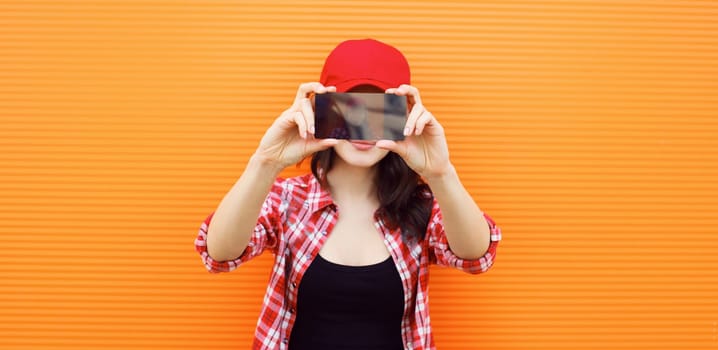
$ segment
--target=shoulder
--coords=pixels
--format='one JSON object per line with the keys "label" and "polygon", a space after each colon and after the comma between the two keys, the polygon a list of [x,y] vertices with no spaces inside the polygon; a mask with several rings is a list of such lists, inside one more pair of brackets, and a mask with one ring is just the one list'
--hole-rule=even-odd
{"label": "shoulder", "polygon": [[311,188],[312,184],[317,182],[312,173],[303,175],[285,178],[279,177],[275,179],[274,187],[275,186],[281,187],[284,191],[292,191]]}
{"label": "shoulder", "polygon": [[272,192],[280,196],[286,200],[291,199],[299,199],[303,200],[309,196],[311,192],[316,191],[316,189],[319,184],[315,177],[311,173],[303,175],[285,178],[279,177],[276,178],[272,187],[271,193]]}
{"label": "shoulder", "polygon": [[285,178],[277,178],[277,180],[286,186],[295,186],[306,187],[316,181],[314,175],[310,173],[307,174]]}

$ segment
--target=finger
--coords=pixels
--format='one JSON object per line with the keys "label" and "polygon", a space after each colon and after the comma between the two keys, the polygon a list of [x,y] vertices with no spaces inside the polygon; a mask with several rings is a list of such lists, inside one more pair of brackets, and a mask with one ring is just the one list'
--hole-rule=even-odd
{"label": "finger", "polygon": [[[407,96],[407,107],[410,112],[415,110],[415,108],[423,106],[419,92],[417,88],[407,84],[403,84],[396,88],[388,89],[388,90],[397,95],[403,96]],[[405,136],[411,135],[414,131],[411,127],[406,131]]]}
{"label": "finger", "polygon": [[417,104],[413,106],[408,118],[403,132],[404,136],[408,136],[415,132],[416,123],[420,117],[421,117],[425,110],[422,106]]}
{"label": "finger", "polygon": [[400,157],[405,158],[407,154],[407,149],[406,144],[402,142],[398,142],[390,140],[379,140],[375,143],[375,147],[397,153]]}
{"label": "finger", "polygon": [[307,127],[307,131],[311,134],[314,134],[315,131],[314,112],[312,108],[312,104],[309,98],[303,98],[301,103],[302,113]]}
{"label": "finger", "polygon": [[406,95],[410,97],[413,101],[413,103],[418,104],[422,104],[421,98],[419,92],[419,91],[416,87],[409,85],[405,84],[401,84],[398,89],[397,87],[397,92],[399,92],[403,95]]}
{"label": "finger", "polygon": [[316,139],[312,142],[308,144],[306,150],[308,154],[312,154],[319,151],[327,149],[336,145],[340,141],[336,139],[331,138],[327,139]]}
{"label": "finger", "polygon": [[306,139],[307,135],[307,128],[306,121],[302,112],[296,111],[298,112],[294,112],[294,114],[293,119],[298,128],[300,138]]}
{"label": "finger", "polygon": [[398,146],[396,142],[391,140],[379,140],[375,142],[375,147],[385,150],[394,151]]}
{"label": "finger", "polygon": [[425,126],[429,125],[433,122],[434,118],[432,114],[425,110],[424,111],[418,119],[416,123],[415,132],[416,136],[421,135],[425,127]]}
{"label": "finger", "polygon": [[395,89],[394,94],[402,96],[407,96],[407,105],[411,111],[415,105],[422,105],[421,101],[421,97],[419,95],[418,89],[410,85],[404,84]]}
{"label": "finger", "polygon": [[312,86],[312,90],[306,93],[305,92],[305,97],[307,97],[311,94],[321,93],[325,93],[327,92],[327,88],[320,83],[314,83]]}
{"label": "finger", "polygon": [[294,101],[293,106],[297,109],[301,108],[301,102],[303,98],[306,98],[309,93],[314,92],[318,93],[322,93],[326,92],[326,88],[322,84],[318,82],[311,82],[307,83],[302,83],[299,87]]}

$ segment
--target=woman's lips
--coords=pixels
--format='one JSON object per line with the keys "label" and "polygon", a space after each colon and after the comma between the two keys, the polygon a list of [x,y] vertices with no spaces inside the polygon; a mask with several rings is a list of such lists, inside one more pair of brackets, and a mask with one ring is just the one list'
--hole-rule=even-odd
{"label": "woman's lips", "polygon": [[364,151],[372,149],[375,145],[375,141],[355,140],[349,140],[352,145],[352,146],[359,150]]}

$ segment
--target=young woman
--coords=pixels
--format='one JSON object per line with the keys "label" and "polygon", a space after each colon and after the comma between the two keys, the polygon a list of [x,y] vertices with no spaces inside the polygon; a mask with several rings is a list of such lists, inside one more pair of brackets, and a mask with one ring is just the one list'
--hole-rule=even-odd
{"label": "young woman", "polygon": [[[253,349],[434,349],[428,309],[428,276],[430,263],[454,267],[470,273],[483,273],[492,266],[501,232],[494,222],[482,212],[462,185],[450,160],[443,128],[422,103],[418,89],[410,85],[409,64],[396,48],[375,40],[347,40],[335,48],[327,58],[319,82],[301,84],[292,106],[280,115],[266,132],[244,172],[216,209],[202,224],[195,245],[210,273],[230,271],[268,249],[276,255],[254,340]],[[316,139],[311,95],[335,91],[376,92],[406,96],[410,107],[402,141],[373,141]],[[276,179],[281,170],[311,155],[312,174],[287,179]]]}

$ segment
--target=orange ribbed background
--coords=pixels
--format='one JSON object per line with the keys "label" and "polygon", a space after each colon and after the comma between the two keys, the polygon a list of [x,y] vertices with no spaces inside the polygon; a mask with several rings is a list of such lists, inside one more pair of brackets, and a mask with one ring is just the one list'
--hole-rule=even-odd
{"label": "orange ribbed background", "polygon": [[[495,267],[487,275],[473,276],[438,267],[431,271],[431,309],[439,349],[717,349],[718,339],[718,4],[714,1],[378,1],[281,1],[259,2],[192,0],[38,1],[0,1],[0,220],[0,349],[248,349],[270,269],[269,254],[228,275],[209,275],[192,246],[200,224],[235,182],[268,124],[291,103],[299,82],[317,80],[325,56],[340,40],[370,36],[395,45],[406,54],[426,105],[445,126],[453,160],[465,184],[483,210],[495,218],[505,233]],[[288,169],[287,176],[308,170]]]}

